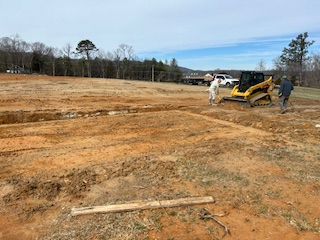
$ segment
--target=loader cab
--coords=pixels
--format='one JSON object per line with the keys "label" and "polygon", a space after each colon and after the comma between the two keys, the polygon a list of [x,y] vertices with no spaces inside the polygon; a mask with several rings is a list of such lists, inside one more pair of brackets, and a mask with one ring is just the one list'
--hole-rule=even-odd
{"label": "loader cab", "polygon": [[239,87],[239,91],[242,92],[246,92],[250,87],[258,84],[264,81],[264,75],[265,74],[261,73],[247,71],[246,72],[242,72],[240,79]]}

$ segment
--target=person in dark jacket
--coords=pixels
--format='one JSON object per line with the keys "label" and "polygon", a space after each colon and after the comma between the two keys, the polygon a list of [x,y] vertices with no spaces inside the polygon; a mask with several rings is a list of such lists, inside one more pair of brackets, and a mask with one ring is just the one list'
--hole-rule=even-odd
{"label": "person in dark jacket", "polygon": [[291,95],[291,91],[294,89],[293,85],[290,80],[289,81],[285,75],[284,77],[283,75],[282,80],[278,94],[279,98],[279,103],[280,109],[282,114],[285,113],[287,106],[287,104],[289,100],[289,96]]}

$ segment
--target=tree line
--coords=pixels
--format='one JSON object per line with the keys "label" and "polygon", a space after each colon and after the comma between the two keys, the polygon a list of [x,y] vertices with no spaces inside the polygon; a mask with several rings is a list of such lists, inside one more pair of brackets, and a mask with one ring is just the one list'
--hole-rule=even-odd
{"label": "tree line", "polygon": [[28,43],[19,37],[19,35],[8,37],[4,37],[0,38],[0,72],[7,72],[48,75],[55,76],[91,77],[102,78],[107,78],[130,79],[150,81],[158,81],[179,82],[182,76],[182,74],[178,66],[177,60],[174,58],[169,62],[157,61],[155,58],[142,60],[135,55],[133,47],[125,44],[120,44],[119,47],[111,52],[98,49],[93,42],[87,39],[79,42],[75,48],[69,43],[59,49],[47,46],[42,42]]}
{"label": "tree line", "polygon": [[[68,43],[60,49],[47,46],[40,42],[28,43],[21,39],[19,35],[8,37],[4,37],[0,38],[0,72],[18,72],[32,74],[42,74],[56,76],[90,77],[105,78],[130,79],[152,81],[179,82],[182,77],[182,73],[175,58],[168,62],[157,61],[155,58],[142,60],[135,55],[133,47],[125,44],[120,44],[118,48],[112,51],[105,52],[105,51],[97,48],[94,43],[87,39],[79,41],[78,45],[74,48]],[[320,88],[320,54],[309,55],[308,48],[316,41],[308,41],[308,32],[300,34],[289,43],[288,47],[284,48],[281,55],[273,60],[273,67],[270,71],[265,69],[265,62],[263,59],[258,62],[256,70],[276,76],[276,84],[279,83],[281,75],[287,75],[295,85]]]}

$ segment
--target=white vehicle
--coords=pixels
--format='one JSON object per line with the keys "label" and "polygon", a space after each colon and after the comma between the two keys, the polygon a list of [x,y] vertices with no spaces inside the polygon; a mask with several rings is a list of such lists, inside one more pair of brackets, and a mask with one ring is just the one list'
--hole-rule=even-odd
{"label": "white vehicle", "polygon": [[234,86],[238,84],[239,84],[239,80],[238,79],[234,79],[231,75],[221,74],[214,74],[213,78],[214,80],[219,79],[221,79],[221,81],[220,85],[230,87],[230,86]]}

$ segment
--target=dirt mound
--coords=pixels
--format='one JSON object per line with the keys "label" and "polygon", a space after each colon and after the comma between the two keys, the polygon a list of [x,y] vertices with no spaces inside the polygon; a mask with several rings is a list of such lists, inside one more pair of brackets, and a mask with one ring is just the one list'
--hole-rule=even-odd
{"label": "dirt mound", "polygon": [[33,176],[29,179],[24,179],[18,176],[13,176],[5,181],[5,182],[13,187],[14,191],[7,194],[3,196],[3,200],[7,203],[14,201],[23,201],[30,198],[35,199],[45,199],[49,201],[57,198],[59,194],[70,195],[76,197],[80,197],[83,192],[90,190],[91,185],[97,184],[96,177],[95,173],[88,169],[75,169],[70,172],[64,175],[60,176],[52,175],[54,176],[43,175],[39,175]]}

